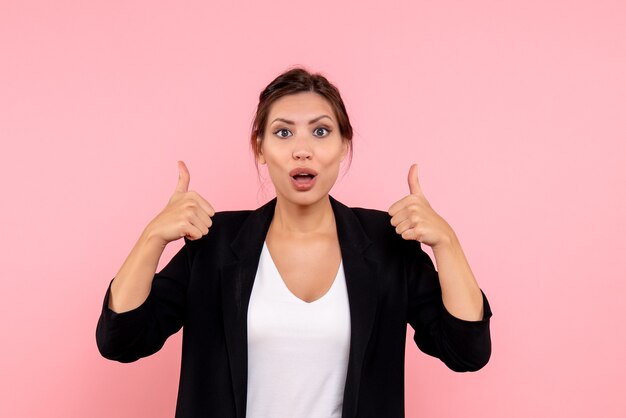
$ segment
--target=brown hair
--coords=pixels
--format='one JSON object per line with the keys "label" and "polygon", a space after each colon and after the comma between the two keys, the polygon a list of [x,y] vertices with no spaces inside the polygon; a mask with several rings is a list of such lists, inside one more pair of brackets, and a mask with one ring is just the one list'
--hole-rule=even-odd
{"label": "brown hair", "polygon": [[352,144],[353,130],[346,110],[338,89],[322,75],[318,73],[312,73],[301,67],[297,67],[284,72],[272,81],[260,94],[255,117],[253,121],[251,133],[251,146],[256,158],[259,155],[271,107],[276,100],[287,95],[305,92],[313,92],[319,94],[327,100],[333,109],[337,119],[340,133],[344,141],[347,141],[351,160],[352,156]]}

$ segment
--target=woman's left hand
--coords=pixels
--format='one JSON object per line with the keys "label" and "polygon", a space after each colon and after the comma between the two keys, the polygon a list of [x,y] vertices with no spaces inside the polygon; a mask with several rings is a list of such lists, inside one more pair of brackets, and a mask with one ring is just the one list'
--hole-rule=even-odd
{"label": "woman's left hand", "polygon": [[396,232],[406,240],[416,240],[433,248],[441,244],[450,243],[454,236],[454,232],[448,223],[433,210],[423,193],[419,183],[417,171],[417,164],[413,164],[409,170],[408,179],[410,194],[393,204],[388,211],[391,217],[391,224],[396,228]]}

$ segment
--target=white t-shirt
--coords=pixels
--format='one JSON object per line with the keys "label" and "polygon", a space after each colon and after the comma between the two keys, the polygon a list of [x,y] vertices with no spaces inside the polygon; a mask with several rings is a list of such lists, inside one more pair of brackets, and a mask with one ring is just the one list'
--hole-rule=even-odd
{"label": "white t-shirt", "polygon": [[247,418],[280,418],[287,417],[310,418],[339,418],[341,415],[350,343],[350,318],[348,298],[342,262],[334,281],[327,294],[309,304],[295,296],[287,287],[280,275],[264,243],[249,303],[247,322],[248,326],[248,361]]}

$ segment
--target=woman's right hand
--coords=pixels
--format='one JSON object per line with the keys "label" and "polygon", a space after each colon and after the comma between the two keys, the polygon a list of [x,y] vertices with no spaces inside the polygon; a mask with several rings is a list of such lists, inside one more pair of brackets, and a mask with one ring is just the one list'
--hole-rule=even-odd
{"label": "woman's right hand", "polygon": [[145,232],[163,246],[170,242],[186,236],[189,240],[196,240],[207,234],[212,224],[211,217],[216,213],[211,205],[195,191],[188,191],[190,176],[188,169],[183,161],[178,161],[179,177],[176,188],[167,205],[148,225]]}

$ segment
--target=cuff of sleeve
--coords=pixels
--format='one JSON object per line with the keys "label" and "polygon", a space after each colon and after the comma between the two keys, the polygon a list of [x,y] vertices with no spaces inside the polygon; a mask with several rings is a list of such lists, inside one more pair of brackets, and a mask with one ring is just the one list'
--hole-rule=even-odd
{"label": "cuff of sleeve", "polygon": [[103,308],[102,312],[108,322],[112,324],[119,321],[130,322],[134,322],[143,316],[147,303],[147,299],[139,306],[131,310],[125,312],[119,313],[114,311],[109,308],[109,302],[111,291],[112,279],[109,284],[103,302]]}
{"label": "cuff of sleeve", "polygon": [[489,321],[492,315],[492,312],[488,301],[486,296],[482,290],[481,291],[483,302],[483,319],[476,321],[465,320],[452,315],[443,305],[443,318],[446,323],[451,326],[457,328],[462,328],[481,327],[489,324]]}

